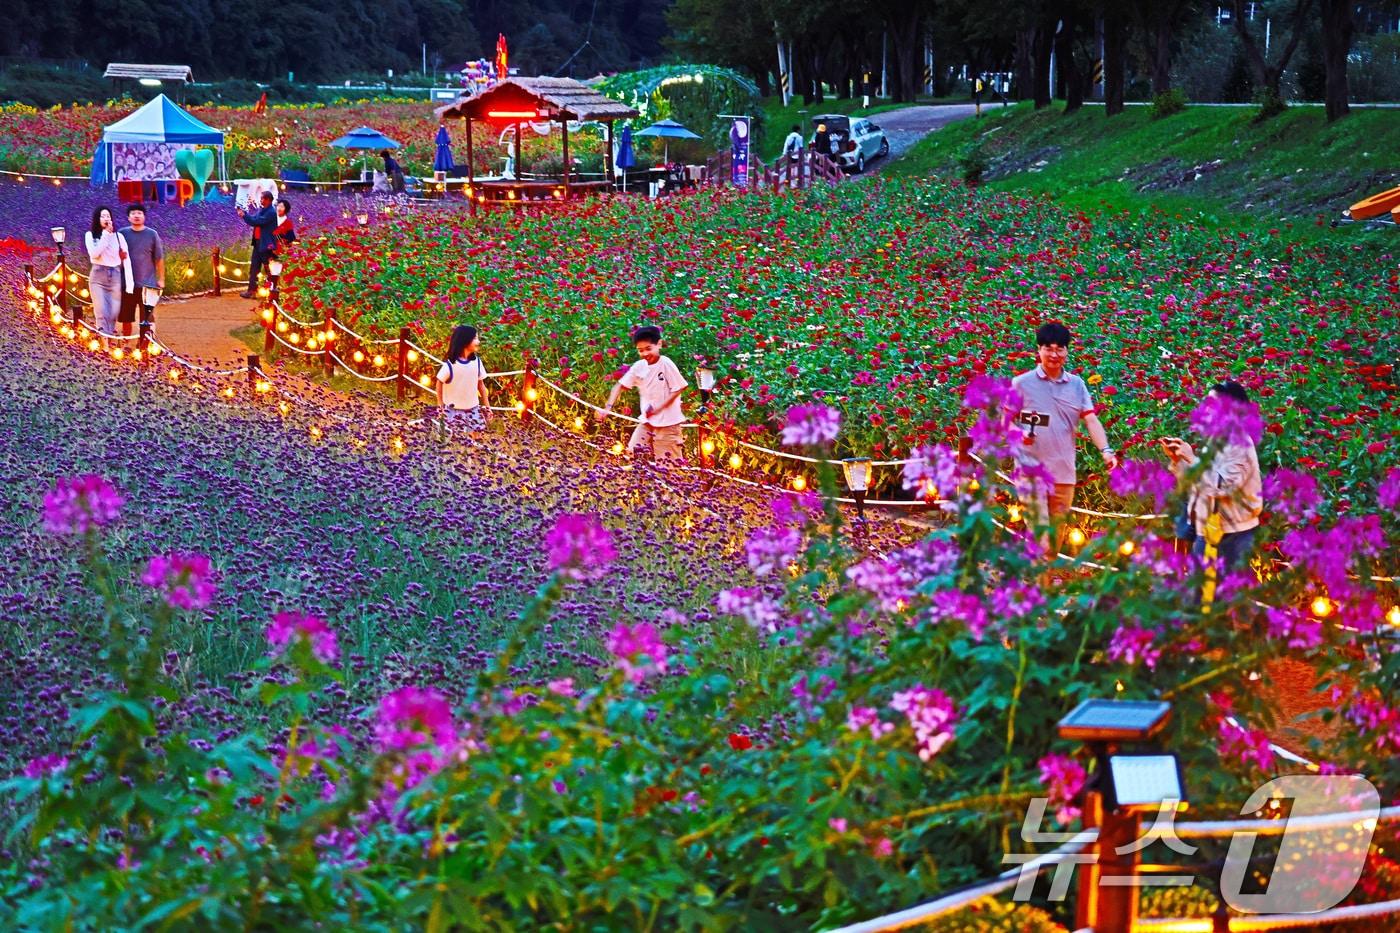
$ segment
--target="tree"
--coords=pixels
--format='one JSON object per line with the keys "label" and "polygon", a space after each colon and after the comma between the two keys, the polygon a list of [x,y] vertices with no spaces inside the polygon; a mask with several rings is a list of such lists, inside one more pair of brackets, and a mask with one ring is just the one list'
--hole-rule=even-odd
{"label": "tree", "polygon": [[1334,122],[1349,113],[1349,94],[1347,70],[1348,61],[1355,24],[1354,18],[1355,8],[1354,0],[1319,0],[1322,29],[1322,44],[1325,75],[1325,106],[1327,122]]}
{"label": "tree", "polygon": [[1246,15],[1246,0],[1233,0],[1231,20],[1239,38],[1254,77],[1255,85],[1261,100],[1261,116],[1268,116],[1281,110],[1284,105],[1280,89],[1281,78],[1302,38],[1306,27],[1307,16],[1314,0],[1293,0],[1289,18],[1291,25],[1289,38],[1277,60],[1272,65],[1268,62],[1250,30]]}
{"label": "tree", "polygon": [[1127,22],[1116,5],[1110,5],[1103,12],[1103,66],[1105,115],[1111,117],[1123,112],[1125,103]]}

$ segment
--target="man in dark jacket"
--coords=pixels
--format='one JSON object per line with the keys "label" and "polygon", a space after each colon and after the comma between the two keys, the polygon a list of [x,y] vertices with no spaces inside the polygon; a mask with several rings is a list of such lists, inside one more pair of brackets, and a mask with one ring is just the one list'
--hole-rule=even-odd
{"label": "man in dark jacket", "polygon": [[252,253],[247,290],[241,293],[242,298],[255,298],[258,278],[276,247],[275,231],[278,221],[271,192],[264,191],[261,196],[261,208],[248,213],[238,208],[237,213],[250,227],[254,228]]}

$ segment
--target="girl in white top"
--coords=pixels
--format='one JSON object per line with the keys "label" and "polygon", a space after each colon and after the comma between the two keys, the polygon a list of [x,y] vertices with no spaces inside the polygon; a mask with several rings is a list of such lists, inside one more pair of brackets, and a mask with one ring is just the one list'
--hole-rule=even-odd
{"label": "girl in white top", "polygon": [[475,433],[485,429],[489,418],[489,398],[485,381],[487,372],[479,355],[480,343],[476,328],[468,325],[459,325],[452,331],[446,360],[437,373],[436,390],[438,404],[446,423],[459,422],[470,432]]}
{"label": "girl in white top", "polygon": [[120,308],[122,290],[131,291],[132,275],[128,248],[124,237],[116,231],[113,212],[109,207],[101,206],[94,210],[90,230],[85,233],[84,240],[91,266],[89,287],[98,332],[102,335],[105,347],[108,338],[115,334],[115,326]]}

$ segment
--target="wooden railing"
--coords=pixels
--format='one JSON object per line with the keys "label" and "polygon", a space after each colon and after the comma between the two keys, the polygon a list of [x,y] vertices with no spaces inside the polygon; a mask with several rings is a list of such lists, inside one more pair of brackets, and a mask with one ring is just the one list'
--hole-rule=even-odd
{"label": "wooden railing", "polygon": [[[767,186],[774,190],[811,188],[816,183],[838,184],[846,180],[846,175],[833,160],[818,156],[808,148],[793,156],[783,154],[771,165],[766,165],[759,159],[751,157],[749,172],[751,187]],[[708,159],[703,183],[714,185],[729,185],[732,171],[732,154],[724,149]]]}

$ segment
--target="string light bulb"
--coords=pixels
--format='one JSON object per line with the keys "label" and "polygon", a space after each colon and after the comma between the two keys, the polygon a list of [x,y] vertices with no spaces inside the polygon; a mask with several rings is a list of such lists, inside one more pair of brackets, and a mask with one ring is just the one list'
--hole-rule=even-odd
{"label": "string light bulb", "polygon": [[1332,615],[1336,608],[1336,603],[1326,596],[1318,596],[1311,601],[1310,606],[1310,610],[1314,616],[1320,619],[1324,619]]}
{"label": "string light bulb", "polygon": [[142,358],[142,351],[138,348],[132,350],[130,355],[133,360],[139,362]]}
{"label": "string light bulb", "polygon": [[1385,617],[1387,622],[1393,626],[1400,626],[1400,603],[1389,609]]}
{"label": "string light bulb", "polygon": [[1120,545],[1118,549],[1119,553],[1124,556],[1131,556],[1134,552],[1136,548],[1135,543],[1130,540],[1125,540]]}
{"label": "string light bulb", "polygon": [[322,429],[315,425],[309,427],[309,435],[314,440],[319,440],[323,435]]}
{"label": "string light bulb", "polygon": [[90,351],[94,351],[98,350],[100,346],[100,343],[95,337],[88,342],[88,348]]}
{"label": "string light bulb", "polygon": [[418,379],[419,384],[426,388],[431,385],[431,377],[426,373],[421,375]]}
{"label": "string light bulb", "polygon": [[274,312],[270,307],[262,309],[261,316],[265,322],[271,322],[274,317]]}
{"label": "string light bulb", "polygon": [[527,402],[535,402],[538,398],[538,392],[534,387],[530,387],[525,390],[524,395]]}
{"label": "string light bulb", "polygon": [[194,269],[186,266],[183,273],[186,278],[193,278],[195,274]]}
{"label": "string light bulb", "polygon": [[118,361],[123,360],[125,353],[122,348],[118,347],[112,351],[112,358]]}
{"label": "string light bulb", "polygon": [[385,365],[385,359],[382,355],[376,354],[373,358],[372,362],[374,366],[381,367]]}
{"label": "string light bulb", "polygon": [[160,344],[152,343],[148,345],[147,353],[152,357],[159,356],[161,352]]}
{"label": "string light bulb", "polygon": [[405,443],[402,437],[395,435],[391,440],[391,447],[396,452],[402,452],[405,448]]}
{"label": "string light bulb", "polygon": [[1087,537],[1083,531],[1077,527],[1072,527],[1068,534],[1068,539],[1071,545],[1075,547],[1081,547],[1087,542]]}
{"label": "string light bulb", "polygon": [[715,450],[715,444],[713,440],[707,438],[702,441],[700,446],[702,453],[708,456],[713,454]]}
{"label": "string light bulb", "polygon": [[289,329],[288,323],[284,320],[278,320],[276,329],[280,333],[286,333]]}
{"label": "string light bulb", "polygon": [[791,485],[793,489],[798,492],[804,491],[807,487],[807,482],[805,477],[799,475],[793,478]]}
{"label": "string light bulb", "polygon": [[620,456],[625,452],[625,447],[621,441],[616,441],[611,449],[611,453],[616,456]]}
{"label": "string light bulb", "polygon": [[584,429],[585,422],[581,416],[576,416],[573,421],[573,426],[575,430],[580,431]]}
{"label": "string light bulb", "polygon": [[743,462],[742,457],[736,452],[731,454],[728,460],[729,467],[734,470],[738,470],[742,466]]}
{"label": "string light bulb", "polygon": [[357,349],[352,354],[352,360],[356,363],[363,363],[365,359],[365,355],[362,351]]}
{"label": "string light bulb", "polygon": [[229,386],[222,389],[220,393],[223,397],[231,399],[235,397],[235,391],[233,387]]}
{"label": "string light bulb", "polygon": [[407,350],[406,359],[408,363],[415,363],[418,359],[418,353],[412,349]]}
{"label": "string light bulb", "polygon": [[285,400],[278,403],[278,411],[283,415],[287,415],[290,411],[290,405]]}
{"label": "string light bulb", "polygon": [[168,372],[169,378],[173,381],[178,381],[181,377],[181,372],[177,369],[173,368]]}
{"label": "string light bulb", "polygon": [[258,379],[255,384],[255,391],[260,394],[264,394],[271,390],[272,387],[270,382],[264,379]]}
{"label": "string light bulb", "polygon": [[1022,508],[1018,503],[1013,503],[1008,506],[1008,521],[1011,523],[1019,522],[1022,518]]}

